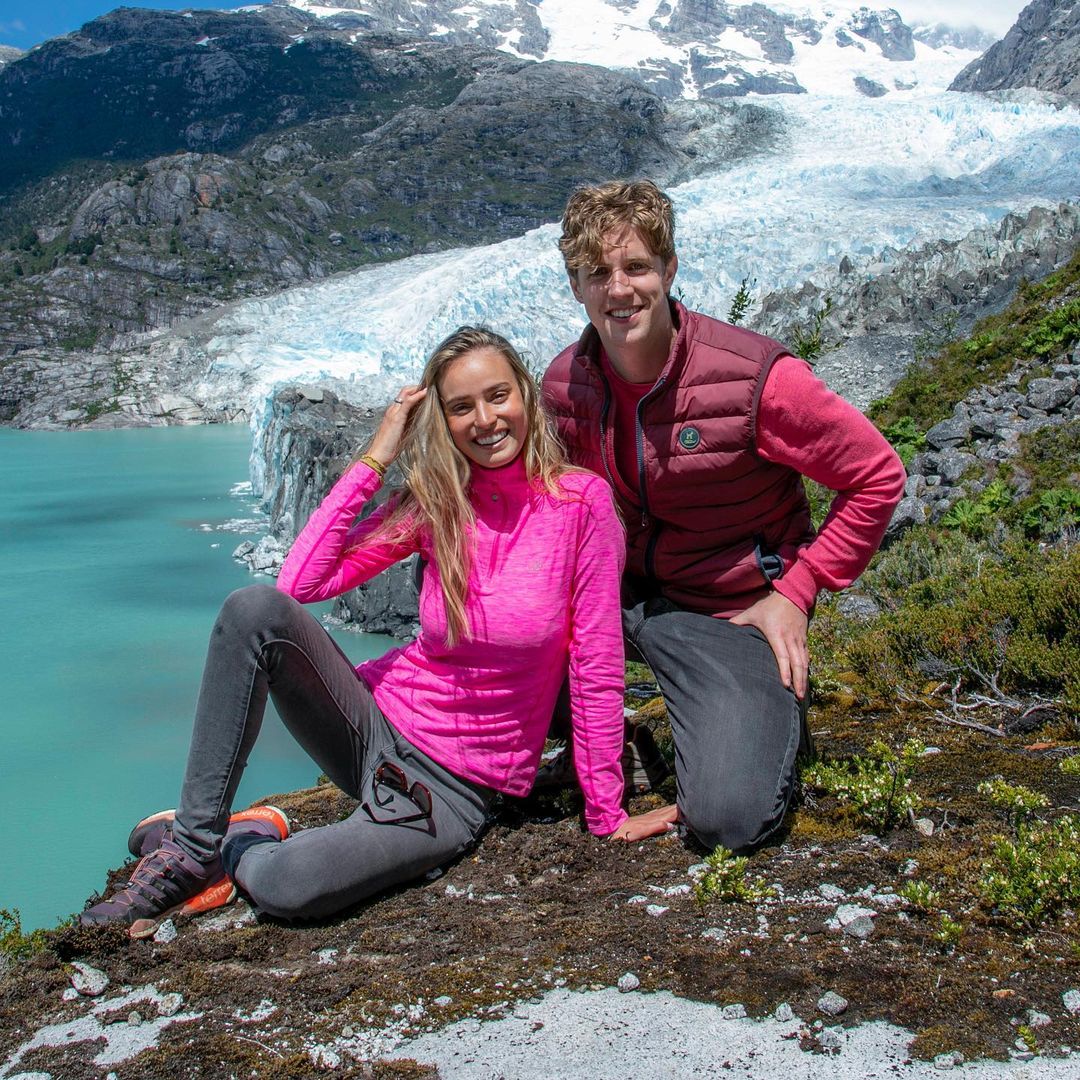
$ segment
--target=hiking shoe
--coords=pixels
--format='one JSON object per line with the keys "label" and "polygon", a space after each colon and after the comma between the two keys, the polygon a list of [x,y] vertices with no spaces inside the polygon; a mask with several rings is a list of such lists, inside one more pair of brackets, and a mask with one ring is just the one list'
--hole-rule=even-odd
{"label": "hiking shoe", "polygon": [[163,920],[174,914],[186,914],[222,906],[235,897],[235,888],[225,876],[220,857],[207,864],[200,863],[167,836],[158,848],[145,855],[136,866],[127,885],[109,899],[92,906],[80,915],[79,922],[83,927],[116,923],[127,924],[132,937],[148,937]]}
{"label": "hiking shoe", "polygon": [[[652,790],[669,774],[669,767],[648,728],[638,725],[627,725],[627,740],[623,750],[621,762],[624,776],[625,794],[630,795],[642,795]],[[553,758],[539,768],[534,784],[534,790],[564,788],[576,785],[578,781],[573,762],[572,744],[567,743],[566,747]]]}
{"label": "hiking shoe", "polygon": [[649,729],[640,725],[633,725],[622,755],[622,764],[626,795],[641,795],[655,789],[667,776],[670,770]]}
{"label": "hiking shoe", "polygon": [[[264,831],[252,825],[267,824],[266,835],[271,839],[285,840],[290,834],[290,823],[286,814],[278,808],[262,804],[230,815],[226,837],[238,831],[240,826],[244,824],[244,831]],[[160,847],[163,839],[171,836],[172,824],[176,813],[175,809],[167,809],[144,818],[134,828],[128,837],[128,850],[134,856],[141,857]]]}

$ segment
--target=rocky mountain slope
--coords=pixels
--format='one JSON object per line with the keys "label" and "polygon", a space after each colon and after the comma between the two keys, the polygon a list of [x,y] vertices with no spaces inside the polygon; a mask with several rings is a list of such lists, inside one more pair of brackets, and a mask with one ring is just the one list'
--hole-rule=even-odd
{"label": "rocky mountain slope", "polygon": [[887,392],[918,353],[926,354],[951,337],[967,333],[976,320],[1001,310],[1022,280],[1038,281],[1068,261],[1080,240],[1080,207],[1071,203],[1052,208],[1035,207],[1025,215],[1009,214],[994,228],[974,230],[959,241],[940,241],[902,252],[887,250],[868,260],[843,256],[835,266],[797,288],[777,290],[764,297],[750,321],[751,328],[784,341],[797,343],[815,335],[822,350],[816,361],[818,371],[831,387],[862,409]]}
{"label": "rocky mountain slope", "polygon": [[[536,64],[478,48],[325,29],[293,9],[181,15],[122,9],[39,49],[0,74],[0,89],[13,100],[0,119],[0,143],[8,145],[0,169],[0,331],[0,355],[41,347],[81,350],[124,333],[155,328],[228,299],[257,294],[373,261],[516,235],[555,216],[572,185],[603,176],[639,172],[671,183],[771,147],[782,128],[778,118],[757,106],[663,101],[636,81],[608,70],[557,63]],[[51,103],[58,99],[73,103],[53,120]]]}
{"label": "rocky mountain slope", "polygon": [[1080,4],[1075,0],[1033,0],[1020,14],[1016,23],[1001,41],[990,47],[985,54],[966,67],[951,83],[951,90],[986,91],[1027,87],[1058,93],[1075,100],[1080,99]]}

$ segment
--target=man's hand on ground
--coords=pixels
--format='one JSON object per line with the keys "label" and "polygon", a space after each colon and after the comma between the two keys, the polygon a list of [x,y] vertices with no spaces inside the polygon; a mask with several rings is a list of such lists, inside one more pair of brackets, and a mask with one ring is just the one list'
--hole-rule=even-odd
{"label": "man's hand on ground", "polygon": [[678,807],[673,803],[645,813],[629,817],[612,833],[608,835],[608,840],[622,840],[631,842],[662,834],[670,830],[678,820]]}
{"label": "man's hand on ground", "polygon": [[774,591],[728,621],[734,625],[753,625],[763,633],[774,653],[782,682],[801,699],[806,698],[809,666],[807,642],[808,618],[794,603],[778,592]]}

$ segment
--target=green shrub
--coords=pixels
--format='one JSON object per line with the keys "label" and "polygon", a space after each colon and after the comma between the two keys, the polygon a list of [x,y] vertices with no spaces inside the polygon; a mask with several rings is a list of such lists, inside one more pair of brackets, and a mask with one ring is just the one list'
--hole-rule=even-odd
{"label": "green shrub", "polygon": [[937,906],[940,900],[939,894],[926,881],[917,880],[907,882],[898,890],[898,894],[913,907],[921,911],[928,911]]}
{"label": "green shrub", "polygon": [[695,883],[694,893],[698,903],[702,905],[712,900],[731,902],[754,903],[773,895],[773,889],[765,884],[762,878],[748,879],[747,872],[749,861],[746,856],[734,856],[731,851],[721,846],[716,848],[705,860],[706,870]]}
{"label": "green shrub", "polygon": [[1042,492],[1035,503],[1027,508],[1020,519],[1025,530],[1029,535],[1038,536],[1058,533],[1067,528],[1074,528],[1080,524],[1080,490],[1073,487],[1058,487]]}
{"label": "green shrub", "polygon": [[20,912],[16,909],[0,909],[0,954],[17,961],[24,959],[43,948],[45,944],[45,931],[39,929],[25,935],[22,930]]}
{"label": "green shrub", "polygon": [[833,346],[824,338],[824,324],[833,307],[832,297],[826,297],[822,308],[813,314],[809,325],[805,328],[796,328],[792,334],[791,346],[794,354],[808,361],[812,361]]}
{"label": "green shrub", "polygon": [[980,783],[977,788],[978,793],[986,796],[994,807],[1015,827],[1039,809],[1043,809],[1049,806],[1049,800],[1043,795],[1023,785],[1011,785],[999,777]]}
{"label": "green shrub", "polygon": [[964,932],[964,928],[962,924],[952,919],[948,914],[943,912],[940,916],[939,927],[934,931],[933,936],[942,952],[949,953],[954,950]]}
{"label": "green shrub", "polygon": [[753,302],[753,296],[751,291],[756,282],[751,280],[747,275],[741,279],[740,285],[732,300],[726,320],[733,325],[737,325],[741,323]]}
{"label": "green shrub", "polygon": [[1048,426],[1021,437],[1019,454],[1015,461],[1015,468],[1031,477],[1033,491],[1038,492],[1061,486],[1080,486],[1080,419],[1075,419],[1058,426]]}
{"label": "green shrub", "polygon": [[920,805],[919,796],[910,788],[918,759],[926,748],[919,740],[913,739],[907,742],[899,754],[879,739],[871,744],[866,755],[857,755],[848,760],[835,763],[817,762],[807,767],[802,774],[804,783],[835,797],[852,811],[858,820],[870,826],[875,832],[884,833],[906,814]]}
{"label": "green shrub", "polygon": [[1014,501],[1013,494],[1009,486],[999,479],[995,479],[975,498],[960,498],[943,516],[940,523],[943,528],[954,528],[973,536],[983,535],[999,518],[1002,512],[1012,506]]}
{"label": "green shrub", "polygon": [[984,863],[978,887],[983,901],[996,913],[1015,925],[1026,927],[1036,927],[1054,918],[1067,908],[1075,908],[1080,901],[1080,815],[1069,814],[1052,823],[1020,823],[1014,839],[999,837],[995,841],[991,858]]}
{"label": "green shrub", "polygon": [[918,430],[913,419],[909,416],[905,416],[882,428],[882,433],[893,446],[905,467],[909,466],[914,455],[925,446],[925,435]]}
{"label": "green shrub", "polygon": [[1027,352],[1043,357],[1053,356],[1071,347],[1080,337],[1080,299],[1075,299],[1051,311],[1040,321],[1034,327],[1021,343],[1021,347]]}
{"label": "green shrub", "polygon": [[1080,754],[1076,754],[1062,760],[1059,764],[1059,770],[1067,776],[1080,776]]}
{"label": "green shrub", "polygon": [[[885,592],[887,611],[870,627],[853,629],[842,644],[843,654],[833,662],[861,677],[869,693],[894,698],[899,687],[916,694],[928,679],[959,679],[959,688],[985,690],[984,678],[995,677],[1002,693],[1037,693],[1061,701],[1067,712],[1080,716],[1080,547],[1040,550],[1036,544],[1010,539],[998,550],[986,545],[962,544],[950,555],[940,537],[909,542],[904,554],[886,560],[864,580],[867,593]],[[930,575],[904,585],[905,577],[915,579],[922,568]]]}

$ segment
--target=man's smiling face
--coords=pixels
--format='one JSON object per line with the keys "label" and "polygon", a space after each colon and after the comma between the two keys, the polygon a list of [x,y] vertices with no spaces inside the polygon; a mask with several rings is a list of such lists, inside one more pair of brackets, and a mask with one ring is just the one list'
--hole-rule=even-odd
{"label": "man's smiling face", "polygon": [[678,266],[675,256],[668,262],[651,252],[636,229],[631,226],[625,226],[604,236],[600,265],[582,267],[570,275],[571,286],[576,299],[583,304],[589,319],[601,337],[605,350],[618,368],[621,356],[632,354],[662,366],[667,357],[674,332],[667,296]]}

